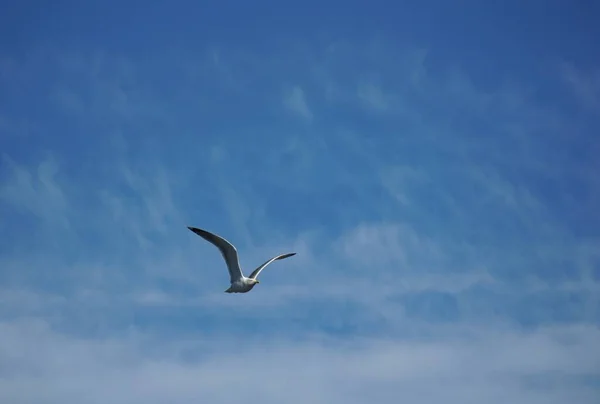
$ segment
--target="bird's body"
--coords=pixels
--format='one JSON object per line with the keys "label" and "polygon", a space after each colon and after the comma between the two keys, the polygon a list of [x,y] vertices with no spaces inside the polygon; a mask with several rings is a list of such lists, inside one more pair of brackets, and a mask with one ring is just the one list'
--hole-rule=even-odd
{"label": "bird's body", "polygon": [[229,293],[245,293],[251,290],[256,284],[260,283],[256,278],[265,267],[274,261],[290,257],[297,253],[291,253],[281,254],[270,259],[254,270],[249,277],[244,276],[240,266],[236,248],[229,242],[223,238],[207,231],[197,228],[188,226],[188,229],[216,246],[220,251],[227,265],[230,276],[230,287],[224,292]]}
{"label": "bird's body", "polygon": [[244,277],[231,283],[231,286],[224,292],[229,293],[245,293],[249,291],[254,287],[256,283],[252,282],[253,281],[248,278]]}

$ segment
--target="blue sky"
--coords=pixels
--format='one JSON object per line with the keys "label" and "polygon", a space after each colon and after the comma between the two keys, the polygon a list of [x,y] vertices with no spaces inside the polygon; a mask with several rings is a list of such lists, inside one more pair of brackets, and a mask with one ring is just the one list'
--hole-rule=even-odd
{"label": "blue sky", "polygon": [[[288,6],[278,2],[118,2],[32,1],[0,6],[0,401],[15,403],[226,403],[241,395],[263,403],[447,402],[452,403],[593,403],[600,393],[600,162],[600,59],[594,45],[600,6],[587,2],[539,1],[474,2],[304,2]],[[186,229],[189,224],[216,232],[237,245],[246,274],[274,254],[295,250],[296,256],[268,267],[251,294],[227,295],[228,277],[218,250]]]}

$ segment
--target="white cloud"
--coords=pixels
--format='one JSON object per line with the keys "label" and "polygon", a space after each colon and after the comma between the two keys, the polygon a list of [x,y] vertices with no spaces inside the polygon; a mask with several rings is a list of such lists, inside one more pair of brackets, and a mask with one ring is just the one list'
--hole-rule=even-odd
{"label": "white cloud", "polygon": [[292,89],[287,92],[284,98],[284,105],[291,111],[309,121],[313,119],[313,114],[309,108],[305,98],[304,92],[302,88],[298,86],[294,86]]}

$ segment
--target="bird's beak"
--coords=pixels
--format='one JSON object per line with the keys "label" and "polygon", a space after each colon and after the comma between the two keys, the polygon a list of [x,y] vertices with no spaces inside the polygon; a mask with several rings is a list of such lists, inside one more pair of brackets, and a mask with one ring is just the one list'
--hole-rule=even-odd
{"label": "bird's beak", "polygon": [[257,280],[256,279],[256,283],[259,284],[261,282]]}

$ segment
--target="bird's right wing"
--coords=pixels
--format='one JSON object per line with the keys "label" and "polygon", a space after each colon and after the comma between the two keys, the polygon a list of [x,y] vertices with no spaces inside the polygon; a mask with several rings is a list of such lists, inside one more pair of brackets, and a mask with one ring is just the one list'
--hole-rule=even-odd
{"label": "bird's right wing", "polygon": [[239,262],[238,254],[236,249],[230,242],[219,236],[204,230],[197,228],[188,226],[188,229],[213,244],[218,248],[226,262],[230,277],[230,281],[233,282],[242,278],[243,274]]}
{"label": "bird's right wing", "polygon": [[256,279],[262,270],[268,265],[274,261],[283,259],[296,255],[296,253],[284,253],[286,254],[281,254],[270,259],[261,265],[252,272],[249,277],[251,279]]}

